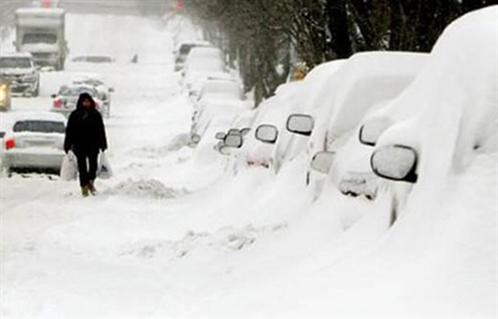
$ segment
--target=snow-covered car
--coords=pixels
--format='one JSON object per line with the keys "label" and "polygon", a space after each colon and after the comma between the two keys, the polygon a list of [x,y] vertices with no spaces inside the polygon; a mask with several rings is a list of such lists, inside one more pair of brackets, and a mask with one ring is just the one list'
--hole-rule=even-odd
{"label": "snow-covered car", "polygon": [[1,155],[2,168],[9,173],[15,170],[48,170],[59,171],[64,154],[63,147],[66,120],[64,116],[50,112],[36,113],[23,113],[11,113],[9,117],[5,119],[5,135],[3,138],[3,151]]}
{"label": "snow-covered car", "polygon": [[86,55],[82,56],[73,57],[72,62],[79,63],[88,63],[99,64],[103,63],[105,64],[114,63],[115,59],[114,58],[110,56],[100,55]]}
{"label": "snow-covered car", "polygon": [[77,104],[80,94],[84,93],[88,93],[95,101],[97,109],[103,116],[108,117],[109,113],[109,109],[107,107],[98,97],[98,92],[96,88],[92,86],[87,85],[75,84],[65,85],[60,88],[57,95],[52,95],[53,101],[51,111],[62,114],[68,116],[72,111],[76,109]]}
{"label": "snow-covered car", "polygon": [[[299,118],[300,115],[305,115],[312,116],[307,120],[301,117],[306,122],[313,122],[313,130],[315,121],[312,117],[323,104],[321,100],[316,100],[317,92],[328,92],[330,89],[330,80],[344,62],[344,60],[336,60],[324,63],[314,68],[308,73],[303,81],[296,82],[292,89],[296,91],[293,99],[288,102],[293,105],[288,114],[282,114],[283,117],[289,117],[295,115]],[[280,128],[280,134],[276,145],[274,149],[273,159],[274,163],[273,167],[276,173],[278,173],[283,164],[293,160],[305,151],[309,138],[308,134],[302,134],[302,132],[294,133],[289,131],[287,125]],[[281,94],[280,89],[275,94]],[[299,123],[302,125],[307,123]]]}
{"label": "snow-covered car", "polygon": [[194,112],[192,117],[191,134],[193,136],[203,136],[203,133],[214,117],[222,115],[231,114],[237,116],[245,110],[244,102],[240,99],[241,95],[240,88],[237,82],[224,80],[211,80],[206,82],[201,90],[199,98],[194,108]]}
{"label": "snow-covered car", "polygon": [[[238,165],[256,166],[268,168],[272,168],[274,164],[273,158],[274,150],[276,143],[280,137],[281,132],[285,127],[285,123],[288,115],[294,107],[299,90],[298,89],[302,84],[299,82],[292,82],[281,85],[277,90],[275,95],[265,101],[258,107],[257,112],[253,117],[250,135],[248,133],[244,139],[244,144],[241,149],[235,160]],[[236,169],[238,171],[243,168],[240,167]]]}
{"label": "snow-covered car", "polygon": [[185,89],[189,90],[193,87],[194,83],[203,78],[207,78],[209,74],[216,72],[225,72],[226,69],[222,53],[220,49],[212,47],[198,47],[192,49],[186,60],[184,68],[182,72],[183,78],[183,84]]}
{"label": "snow-covered car", "polygon": [[39,96],[40,76],[33,59],[31,53],[11,53],[0,55],[0,80],[2,80],[10,82],[11,92],[13,95],[30,96]]}
{"label": "snow-covered car", "polygon": [[97,91],[97,98],[102,101],[104,107],[107,111],[105,115],[106,117],[110,117],[111,101],[111,95],[114,91],[114,88],[107,86],[104,81],[101,75],[95,74],[81,74],[72,79],[73,84],[78,85],[85,85],[94,87]]}
{"label": "snow-covered car", "polygon": [[0,111],[9,111],[11,108],[11,98],[10,87],[10,83],[6,81],[0,79]]}
{"label": "snow-covered car", "polygon": [[201,97],[201,92],[205,86],[206,82],[215,81],[226,81],[235,82],[239,83],[235,77],[231,74],[227,72],[209,72],[211,73],[206,73],[201,76],[194,81],[190,86],[188,90],[188,95],[191,101],[195,104]]}
{"label": "snow-covered car", "polygon": [[[392,194],[391,222],[395,221],[403,213],[415,207],[420,211],[421,206],[428,203],[441,202],[444,191],[458,192],[458,202],[463,205],[474,202],[476,194],[468,196],[469,190],[462,192],[459,182],[465,175],[468,184],[480,175],[479,184],[485,183],[487,175],[496,170],[498,148],[498,7],[495,6],[470,13],[458,19],[446,28],[432,50],[429,61],[423,71],[401,96],[392,101],[393,105],[401,105],[414,111],[410,117],[389,127],[379,138],[370,160],[373,172],[384,179]],[[479,193],[480,201],[493,198],[495,205],[491,213],[496,214],[496,193]],[[428,209],[427,213],[434,214],[439,212]],[[493,181],[496,185],[496,174]],[[485,209],[483,205],[478,209]]]}
{"label": "snow-covered car", "polygon": [[180,71],[183,69],[187,57],[192,49],[196,47],[206,47],[211,46],[209,42],[203,41],[190,41],[186,42],[183,42],[179,43],[177,47],[174,51],[175,59],[175,63],[174,70],[175,72]]}
{"label": "snow-covered car", "polygon": [[[313,169],[311,163],[315,154],[325,151],[337,154],[349,141],[353,141],[353,150],[349,149],[347,152],[354,151],[355,147],[362,147],[357,141],[357,127],[366,114],[383,105],[383,102],[391,100],[401,94],[420,72],[427,61],[428,55],[421,53],[399,52],[367,52],[356,54],[349,59],[331,76],[328,87],[321,88],[311,100],[322,104],[312,115],[317,120],[306,149],[309,163],[306,175],[306,181],[316,198],[321,192],[327,175]],[[363,155],[362,160],[357,153],[353,158],[357,161],[364,161],[362,170],[359,165],[353,165],[353,161],[345,159],[346,163],[334,163],[329,175],[338,186],[344,177],[349,182],[342,185],[352,185],[358,176],[362,176],[370,171],[368,163],[368,150],[359,150]],[[365,184],[365,180],[361,178],[357,180],[357,184]],[[350,193],[346,188],[342,193]],[[351,176],[345,176],[350,170]],[[354,170],[347,165],[354,166]]]}

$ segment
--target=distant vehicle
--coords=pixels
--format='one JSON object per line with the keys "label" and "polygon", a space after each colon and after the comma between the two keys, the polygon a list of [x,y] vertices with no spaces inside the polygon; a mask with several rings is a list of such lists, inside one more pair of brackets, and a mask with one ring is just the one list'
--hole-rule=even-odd
{"label": "distant vehicle", "polygon": [[65,10],[56,8],[22,8],[15,11],[16,39],[14,43],[17,52],[27,52],[31,53],[36,64],[40,66],[50,66],[58,70],[63,70],[68,49],[65,37]]}
{"label": "distant vehicle", "polygon": [[11,102],[10,87],[10,83],[1,79],[0,80],[0,111],[9,111],[11,108]]}
{"label": "distant vehicle", "polygon": [[63,145],[65,130],[65,118],[61,115],[48,112],[41,113],[11,113],[9,118],[5,119],[5,135],[3,139],[3,151],[0,155],[3,170],[7,171],[10,176],[11,171],[20,170],[50,170],[55,172],[59,172],[64,154]]}
{"label": "distant vehicle", "polygon": [[101,76],[97,74],[83,74],[76,76],[73,80],[73,84],[78,85],[86,85],[94,87],[97,91],[97,98],[102,101],[103,105],[107,112],[105,115],[108,117],[110,116],[111,98],[111,93],[114,92],[114,88],[106,86]]}
{"label": "distant vehicle", "polygon": [[28,53],[14,53],[8,54],[0,55],[0,80],[6,81],[10,82],[11,93],[15,95],[30,96],[39,96],[40,77],[39,73],[35,66],[32,56]]}
{"label": "distant vehicle", "polygon": [[175,65],[174,70],[177,71],[181,71],[183,68],[186,60],[191,50],[192,49],[196,47],[206,47],[210,46],[209,42],[201,41],[192,41],[190,42],[183,42],[179,44],[173,53],[174,53],[175,57]]}
{"label": "distant vehicle", "polygon": [[205,84],[206,82],[219,80],[226,81],[230,81],[235,82],[236,80],[232,74],[225,72],[209,72],[211,73],[206,73],[201,77],[200,77],[191,84],[188,92],[190,99],[194,102],[199,99],[200,92]]}
{"label": "distant vehicle", "polygon": [[71,60],[72,62],[83,63],[114,63],[115,59],[109,56],[97,55],[87,55],[83,56],[79,56],[75,57]]}
{"label": "distant vehicle", "polygon": [[196,47],[198,48],[193,48],[187,58],[182,74],[184,78],[184,86],[187,90],[191,89],[194,83],[205,78],[210,74],[217,72],[225,72],[226,68],[221,50],[213,47]]}
{"label": "distant vehicle", "polygon": [[103,116],[108,117],[109,114],[109,110],[99,98],[98,100],[98,92],[96,88],[92,86],[87,85],[75,84],[66,86],[62,86],[59,90],[58,94],[52,95],[53,100],[53,104],[51,110],[53,112],[59,113],[68,116],[72,111],[76,109],[77,104],[80,94],[87,93],[91,95],[95,101],[97,108],[102,115]]}

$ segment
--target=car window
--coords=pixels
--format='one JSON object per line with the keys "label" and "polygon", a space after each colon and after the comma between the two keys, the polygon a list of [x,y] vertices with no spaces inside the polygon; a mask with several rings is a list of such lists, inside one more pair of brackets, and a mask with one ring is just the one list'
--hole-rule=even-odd
{"label": "car window", "polygon": [[1,58],[0,59],[0,68],[31,68],[31,62],[29,58],[11,57],[3,57]]}
{"label": "car window", "polygon": [[63,122],[52,121],[30,120],[26,121],[20,121],[16,122],[13,128],[13,132],[27,132],[48,133],[65,133],[65,126]]}
{"label": "car window", "polygon": [[59,92],[59,95],[66,96],[78,96],[83,93],[87,93],[94,97],[97,95],[97,91],[95,89],[87,87],[70,87],[72,88],[66,87],[62,87]]}
{"label": "car window", "polygon": [[42,43],[53,44],[57,42],[57,38],[55,34],[47,34],[42,33],[38,34],[28,34],[24,35],[22,43],[25,44],[31,44]]}

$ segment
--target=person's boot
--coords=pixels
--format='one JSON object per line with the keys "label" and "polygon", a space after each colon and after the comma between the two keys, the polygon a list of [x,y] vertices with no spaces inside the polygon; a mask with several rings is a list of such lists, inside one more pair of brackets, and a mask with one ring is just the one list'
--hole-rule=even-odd
{"label": "person's boot", "polygon": [[84,197],[88,197],[89,195],[89,190],[88,186],[83,186],[81,189],[82,196]]}
{"label": "person's boot", "polygon": [[97,191],[94,185],[94,180],[90,180],[87,186],[89,191],[92,195],[94,195],[98,192]]}

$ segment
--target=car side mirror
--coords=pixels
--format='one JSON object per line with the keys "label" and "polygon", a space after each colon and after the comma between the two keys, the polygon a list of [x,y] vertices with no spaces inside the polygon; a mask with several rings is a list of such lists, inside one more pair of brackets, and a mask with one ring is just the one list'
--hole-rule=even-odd
{"label": "car side mirror", "polygon": [[377,118],[373,119],[362,125],[359,131],[359,140],[361,144],[369,146],[375,146],[380,135],[392,124],[390,120],[386,118]]}
{"label": "car side mirror", "polygon": [[418,157],[416,150],[411,147],[403,145],[386,145],[375,150],[371,157],[370,162],[371,167],[374,173],[380,177],[395,181],[402,181],[410,183],[416,183],[418,178],[416,172]]}
{"label": "car side mirror", "polygon": [[259,126],[258,126],[255,133],[255,138],[260,141],[264,143],[272,144],[276,143],[276,142],[278,138],[278,129],[273,125],[267,124],[263,124]]}
{"label": "car side mirror", "polygon": [[241,133],[239,129],[233,128],[231,129],[229,129],[227,133],[227,135],[241,135]]}
{"label": "car side mirror", "polygon": [[317,153],[313,156],[311,163],[311,168],[315,171],[325,174],[328,174],[335,158],[335,152],[322,151]]}
{"label": "car side mirror", "polygon": [[215,139],[220,140],[224,140],[226,135],[224,132],[217,132],[215,135]]}
{"label": "car side mirror", "polygon": [[218,150],[220,154],[224,155],[226,156],[231,155],[231,148],[225,145],[221,145]]}
{"label": "car side mirror", "polygon": [[234,148],[241,148],[243,144],[243,140],[241,135],[239,134],[227,134],[224,139],[224,145],[225,147]]}
{"label": "car side mirror", "polygon": [[198,144],[200,142],[201,138],[201,136],[197,134],[193,134],[191,137],[191,142],[195,144]]}
{"label": "car side mirror", "polygon": [[310,136],[314,127],[314,120],[312,116],[305,114],[293,114],[288,117],[286,125],[287,130],[292,133],[306,136]]}

